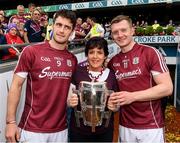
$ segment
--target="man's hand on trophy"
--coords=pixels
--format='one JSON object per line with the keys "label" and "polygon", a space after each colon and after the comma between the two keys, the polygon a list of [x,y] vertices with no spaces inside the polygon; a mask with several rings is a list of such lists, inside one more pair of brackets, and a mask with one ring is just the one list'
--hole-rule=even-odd
{"label": "man's hand on trophy", "polygon": [[73,107],[77,106],[78,104],[78,98],[77,94],[72,93],[72,95],[68,97],[68,106]]}
{"label": "man's hand on trophy", "polygon": [[111,100],[112,104],[114,104],[118,106],[122,106],[125,105],[130,104],[135,101],[135,98],[133,97],[135,97],[133,93],[133,92],[122,91],[120,92],[116,92],[112,93],[110,97],[110,102]]}
{"label": "man's hand on trophy", "polygon": [[113,111],[114,112],[118,111],[120,107],[117,102],[116,102],[114,97],[110,97],[114,94],[111,94],[108,100],[108,104],[107,105],[108,109]]}

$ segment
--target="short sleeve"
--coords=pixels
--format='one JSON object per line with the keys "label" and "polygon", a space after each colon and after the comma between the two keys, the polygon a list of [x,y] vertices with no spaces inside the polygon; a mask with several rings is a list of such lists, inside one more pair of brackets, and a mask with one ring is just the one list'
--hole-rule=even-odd
{"label": "short sleeve", "polygon": [[168,67],[167,67],[165,59],[162,55],[157,49],[153,48],[149,48],[148,51],[147,55],[148,59],[148,63],[147,63],[149,66],[149,70],[152,72],[156,72],[163,73],[168,71]]}
{"label": "short sleeve", "polygon": [[20,56],[16,67],[14,72],[16,73],[21,72],[27,72],[27,73],[31,70],[33,63],[33,62],[35,58],[35,56],[33,52],[33,47],[29,46],[28,46],[24,48]]}

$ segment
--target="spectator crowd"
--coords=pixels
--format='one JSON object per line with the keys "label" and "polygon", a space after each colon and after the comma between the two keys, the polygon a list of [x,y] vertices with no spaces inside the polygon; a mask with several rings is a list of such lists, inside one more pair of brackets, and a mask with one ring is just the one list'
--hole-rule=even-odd
{"label": "spectator crowd", "polygon": [[[28,6],[28,11],[29,12],[25,13],[25,9],[23,5],[18,5],[17,8],[17,14],[13,15],[8,19],[9,18],[6,18],[4,10],[0,10],[0,45],[5,44],[19,44],[26,43],[41,42],[45,40],[50,40],[52,36],[52,22],[48,22],[50,21],[47,13],[42,10],[41,7],[37,7],[35,4],[31,3]],[[87,17],[86,21],[83,22],[82,18],[78,17],[76,25],[74,32],[74,33],[70,38],[69,40],[78,39],[90,38],[96,36],[104,37],[105,30],[104,29],[102,25],[98,23],[96,23],[96,19],[93,17]],[[0,51],[0,56],[1,60],[5,60],[17,57],[18,53],[16,52],[18,51],[13,48],[10,48],[1,50]]]}
{"label": "spectator crowd", "polygon": [[[52,25],[51,18],[49,18],[48,13],[44,12],[41,7],[34,5],[36,4],[30,3],[28,6],[28,11],[29,12],[25,13],[25,9],[23,5],[18,5],[17,8],[17,13],[9,18],[7,18],[4,11],[0,9],[0,45],[5,44],[19,44],[26,43],[41,42],[45,40],[50,40],[52,36]],[[94,17],[87,17],[85,20],[80,17],[77,18],[74,34],[70,37],[69,41],[70,40],[76,39],[74,40],[84,39],[88,39],[97,36],[104,37],[110,39],[111,39],[110,25],[108,21],[105,22],[107,23],[97,23],[96,18]],[[17,57],[18,53],[16,49],[12,48],[4,49],[0,49],[0,58],[1,60],[5,60]],[[148,26],[148,22],[144,20],[140,21],[136,21],[133,25],[135,28],[140,27],[146,28]],[[159,24],[156,19],[152,25],[153,29],[157,29],[156,28],[161,25]],[[172,20],[169,20],[169,22],[166,26],[175,26]],[[178,29],[175,30],[178,32]]]}

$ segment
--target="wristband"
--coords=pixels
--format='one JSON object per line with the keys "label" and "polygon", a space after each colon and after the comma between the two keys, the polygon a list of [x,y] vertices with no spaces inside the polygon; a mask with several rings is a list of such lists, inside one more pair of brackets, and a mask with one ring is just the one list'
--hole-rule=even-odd
{"label": "wristband", "polygon": [[16,124],[16,121],[14,120],[10,121],[7,121],[6,124]]}

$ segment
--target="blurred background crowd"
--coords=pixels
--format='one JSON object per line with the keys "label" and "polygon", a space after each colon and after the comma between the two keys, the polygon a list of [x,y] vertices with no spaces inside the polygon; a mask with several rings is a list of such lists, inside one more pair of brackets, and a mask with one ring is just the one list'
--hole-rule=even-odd
{"label": "blurred background crowd", "polygon": [[[28,3],[28,12],[25,12],[25,8],[24,5],[17,5],[17,13],[11,16],[7,17],[5,12],[2,8],[0,11],[0,45],[7,44],[21,44],[26,43],[41,42],[45,40],[50,40],[52,37],[52,23],[53,13],[48,13],[44,12],[41,6],[37,6],[33,3]],[[74,33],[74,36],[69,40],[81,40],[89,38],[96,36],[101,36],[111,40],[110,26],[110,22],[112,17],[108,19],[105,15],[102,19],[102,17],[96,17],[91,15],[86,15],[82,17],[78,17]],[[150,21],[141,14],[136,17],[137,18],[133,18],[133,25],[136,30],[134,34],[139,36],[146,35],[175,35],[179,34],[180,29],[178,24],[171,19],[170,18],[167,22],[159,23],[157,19],[152,20]],[[11,47],[11,48],[0,50],[0,59],[3,60],[14,58],[19,54],[15,48]]]}

